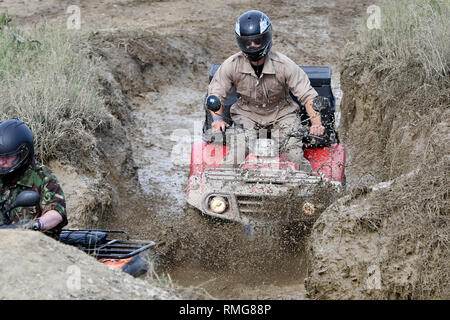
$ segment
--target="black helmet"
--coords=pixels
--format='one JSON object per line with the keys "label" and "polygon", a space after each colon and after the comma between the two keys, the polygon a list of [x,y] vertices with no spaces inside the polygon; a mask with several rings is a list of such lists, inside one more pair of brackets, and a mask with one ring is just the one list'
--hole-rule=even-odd
{"label": "black helmet", "polygon": [[[252,61],[257,61],[264,57],[269,52],[272,45],[272,25],[268,15],[256,10],[251,10],[241,15],[237,21],[235,26],[235,30],[238,46],[247,58]],[[259,46],[252,46],[252,42],[257,45]]]}
{"label": "black helmet", "polygon": [[34,146],[32,133],[28,126],[21,120],[17,119],[9,119],[0,123],[0,177],[12,174],[29,165],[34,156]]}

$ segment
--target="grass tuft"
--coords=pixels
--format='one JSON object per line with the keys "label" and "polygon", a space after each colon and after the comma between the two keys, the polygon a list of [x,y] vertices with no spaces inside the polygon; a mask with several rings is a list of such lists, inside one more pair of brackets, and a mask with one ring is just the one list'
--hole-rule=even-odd
{"label": "grass tuft", "polygon": [[80,34],[66,30],[50,30],[44,26],[33,31],[29,34],[7,27],[9,20],[6,15],[0,15],[0,120],[11,118],[20,118],[28,124],[34,134],[37,159],[43,162],[56,158],[83,166],[82,157],[90,155],[95,146],[95,132],[111,124],[113,119],[102,98],[100,85],[93,70],[95,62],[80,54],[74,44],[79,40]]}
{"label": "grass tuft", "polygon": [[359,41],[356,45],[348,47],[348,52],[354,61],[362,65],[370,65],[374,74],[382,74],[387,78],[402,76],[412,71],[421,73],[423,81],[434,83],[448,80],[450,73],[450,25],[450,3],[446,0],[406,0],[395,1],[384,0],[380,2],[381,9],[381,29],[375,29],[363,28],[358,36]]}

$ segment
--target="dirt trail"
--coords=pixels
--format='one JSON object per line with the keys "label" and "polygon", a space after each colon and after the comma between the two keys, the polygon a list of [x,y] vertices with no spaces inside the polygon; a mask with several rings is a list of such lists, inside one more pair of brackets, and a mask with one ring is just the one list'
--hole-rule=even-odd
{"label": "dirt trail", "polygon": [[[184,201],[184,189],[189,169],[185,163],[173,163],[170,158],[182,154],[183,146],[187,146],[195,138],[194,125],[201,122],[204,115],[201,105],[207,84],[207,71],[210,63],[220,63],[231,54],[237,51],[233,31],[234,24],[238,16],[247,10],[257,9],[268,13],[274,26],[274,49],[284,53],[300,65],[331,65],[334,71],[333,82],[338,101],[341,97],[339,90],[339,74],[340,60],[346,40],[352,38],[354,22],[372,1],[334,0],[298,1],[294,0],[274,1],[216,0],[174,1],[114,0],[92,1],[85,0],[75,1],[44,0],[26,1],[6,0],[0,3],[0,12],[6,9],[15,19],[16,23],[31,26],[44,18],[51,23],[65,25],[69,16],[67,8],[75,3],[81,9],[82,27],[113,31],[143,30],[167,37],[167,43],[193,59],[201,59],[203,64],[192,68],[190,75],[171,76],[178,60],[165,48],[157,47],[165,42],[148,47],[161,55],[167,55],[167,65],[160,61],[156,69],[142,70],[148,87],[130,98],[132,123],[127,131],[133,147],[133,156],[149,210],[129,220],[130,213],[124,213],[123,217],[117,217],[109,223],[126,224],[127,230],[142,232],[146,225],[154,225],[155,216],[164,227],[172,227],[183,213]],[[305,269],[302,255],[282,261],[273,266],[277,272],[231,274],[204,270],[197,265],[180,265],[170,270],[173,279],[183,285],[201,285],[218,298],[305,299],[303,280]],[[184,43],[183,38],[189,39],[204,50],[205,57],[196,57],[198,51],[189,46],[190,42]],[[129,221],[138,222],[139,226],[135,226]]]}

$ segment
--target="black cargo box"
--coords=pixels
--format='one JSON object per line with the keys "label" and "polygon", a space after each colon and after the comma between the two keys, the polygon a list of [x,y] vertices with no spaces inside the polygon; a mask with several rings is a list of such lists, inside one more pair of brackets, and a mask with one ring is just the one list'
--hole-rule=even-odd
{"label": "black cargo box", "polygon": [[312,86],[317,87],[315,86],[331,85],[331,68],[327,66],[302,66],[299,68],[303,69],[308,76],[311,82]]}

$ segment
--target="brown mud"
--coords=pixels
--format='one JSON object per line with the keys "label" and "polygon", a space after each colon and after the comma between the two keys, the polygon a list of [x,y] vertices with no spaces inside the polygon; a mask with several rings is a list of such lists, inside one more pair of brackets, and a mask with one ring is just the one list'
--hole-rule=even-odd
{"label": "brown mud", "polygon": [[[0,12],[6,8],[16,23],[30,27],[45,20],[51,23],[64,26],[67,20],[67,7],[73,3],[81,7],[82,27],[97,30],[90,36],[87,46],[91,54],[102,58],[105,70],[100,79],[105,86],[105,95],[110,97],[109,104],[115,116],[122,122],[123,130],[115,136],[103,136],[99,141],[110,169],[107,178],[110,196],[100,200],[108,206],[101,209],[104,214],[89,223],[84,220],[78,224],[128,230],[132,235],[157,241],[161,260],[160,272],[168,272],[174,281],[185,286],[201,286],[216,298],[247,299],[306,299],[304,279],[307,274],[303,237],[297,241],[295,250],[284,250],[266,238],[250,242],[245,236],[245,230],[234,225],[205,221],[204,217],[186,215],[184,196],[189,167],[185,157],[177,158],[198,136],[195,129],[203,121],[204,113],[201,106],[208,82],[208,70],[211,63],[220,63],[237,50],[233,33],[234,23],[238,16],[247,10],[255,8],[268,13],[274,26],[274,49],[284,53],[300,65],[328,65],[332,67],[335,93],[340,101],[339,76],[344,44],[355,34],[354,26],[371,1],[336,0],[332,1],[221,1],[141,1],[135,0],[71,1],[15,1],[0,1]],[[92,210],[98,206],[95,189],[91,195]],[[77,202],[79,194],[73,193],[72,204]],[[67,181],[73,181],[73,176],[67,173]],[[71,207],[77,213],[77,205]]]}
{"label": "brown mud", "polygon": [[118,270],[110,268],[74,247],[60,243],[40,233],[24,230],[1,230],[0,252],[2,259],[0,278],[2,285],[0,291],[0,300],[100,300],[111,299],[115,300],[170,299],[179,299],[176,293],[160,287],[158,283],[135,278]]}

